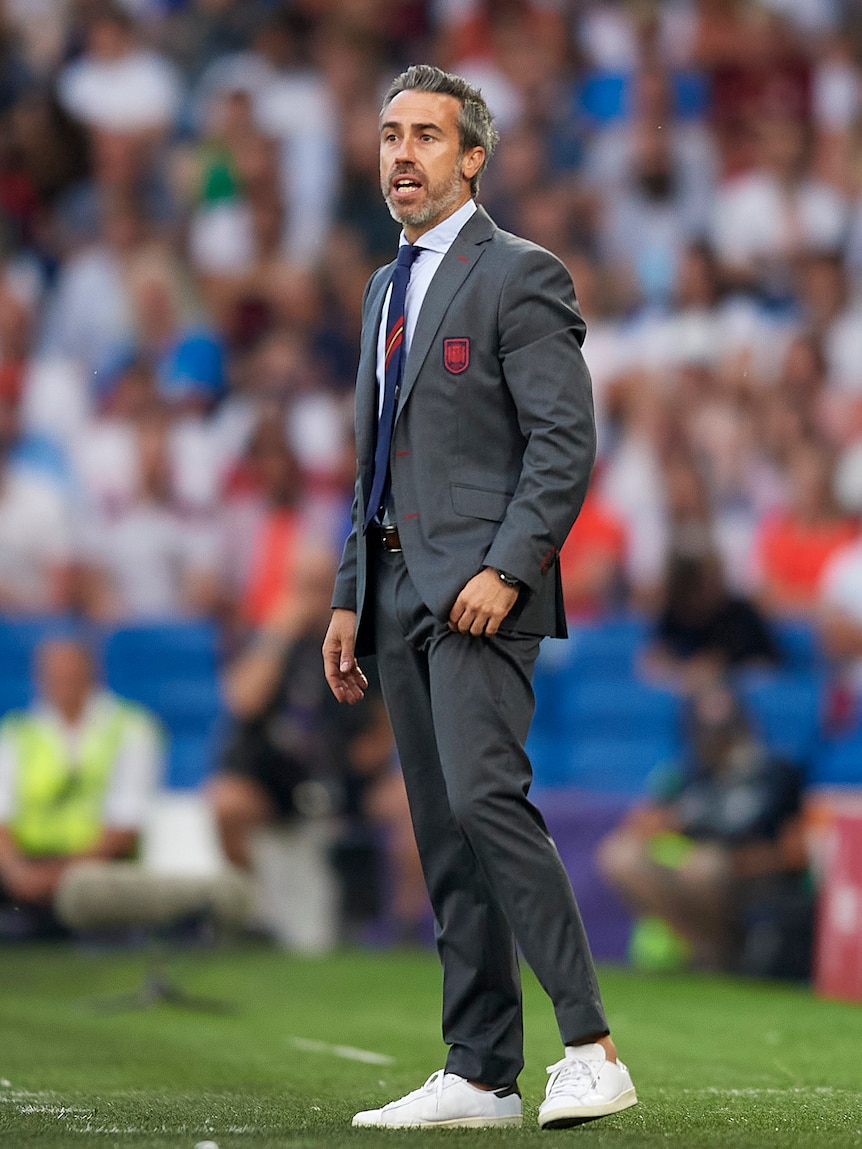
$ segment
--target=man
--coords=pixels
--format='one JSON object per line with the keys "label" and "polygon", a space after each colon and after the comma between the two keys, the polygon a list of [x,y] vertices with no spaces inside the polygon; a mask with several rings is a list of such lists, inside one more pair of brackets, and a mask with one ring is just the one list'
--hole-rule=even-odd
{"label": "man", "polygon": [[377,827],[384,829],[392,883],[393,916],[398,937],[418,937],[427,902],[401,775],[394,758],[391,729],[379,690],[374,688],[361,711],[341,708],[328,690],[321,674],[319,647],[330,618],[329,600],[336,559],[328,547],[306,540],[296,554],[290,584],[238,657],[228,667],[224,682],[225,703],[232,718],[219,769],[209,781],[207,791],[225,853],[234,865],[253,870],[252,838],[256,831],[304,815],[338,812],[340,828],[333,855],[342,888],[343,925],[357,929],[376,914]]}
{"label": "man", "polygon": [[810,973],[811,898],[808,889],[808,863],[801,814],[801,773],[793,764],[769,753],[731,688],[720,676],[704,683],[691,678],[685,713],[686,753],[682,767],[658,778],[652,798],[635,806],[598,847],[599,871],[638,917],[630,944],[630,959],[647,969],[651,963],[683,964],[690,959],[702,967],[768,977],[781,976],[804,978]]}
{"label": "man", "polygon": [[0,727],[0,902],[14,909],[21,933],[53,933],[57,928],[52,911],[53,897],[67,868],[83,860],[124,858],[133,855],[159,773],[162,744],[155,721],[142,709],[98,688],[91,654],[83,643],[70,639],[47,640],[36,652],[40,698],[29,710],[8,715]]}
{"label": "man", "polygon": [[[624,1109],[637,1100],[627,1070],[616,1059],[579,913],[564,869],[539,813],[526,798],[532,776],[524,745],[533,709],[531,678],[542,635],[566,634],[556,557],[584,498],[594,454],[595,437],[589,378],[579,350],[585,332],[568,275],[558,260],[540,248],[499,230],[475,201],[479,179],[498,137],[483,98],[462,79],[421,64],[396,77],[385,97],[380,126],[380,183],[391,213],[405,228],[397,267],[378,270],[366,288],[356,400],[357,479],[354,521],[336,581],[331,622],[323,648],[327,679],[337,699],[355,704],[367,686],[355,656],[374,649],[407,785],[416,836],[435,915],[444,978],[443,1031],[450,1050],[446,1067],[404,1098],[353,1118],[362,1126],[472,1126],[521,1124],[517,1077],[523,1065],[521,995],[516,942],[551,997],[566,1050],[552,1072],[539,1120],[543,1128],[568,1126]],[[409,267],[405,312],[399,307]]]}

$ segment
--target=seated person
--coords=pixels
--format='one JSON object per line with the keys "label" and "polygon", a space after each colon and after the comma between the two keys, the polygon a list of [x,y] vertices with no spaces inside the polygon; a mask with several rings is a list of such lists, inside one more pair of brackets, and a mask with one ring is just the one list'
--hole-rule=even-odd
{"label": "seated person", "polygon": [[701,967],[769,976],[806,976],[810,954],[811,907],[806,884],[807,859],[801,820],[801,778],[794,766],[771,757],[755,735],[731,691],[718,681],[695,692],[689,703],[690,768],[677,779],[668,779],[654,798],[633,808],[621,823],[599,846],[599,871],[635,914],[646,916],[636,925],[633,944],[661,937],[664,924],[667,944],[677,943],[677,957],[690,956]]}
{"label": "seated person", "polygon": [[161,741],[156,722],[143,710],[98,686],[93,656],[85,644],[71,638],[45,641],[36,652],[39,699],[26,711],[7,714],[0,727],[0,903],[10,912],[2,918],[12,936],[60,933],[50,907],[61,878],[69,867],[84,859],[124,859],[134,854],[160,769]]}
{"label": "seated person", "polygon": [[361,706],[341,707],[329,692],[323,673],[321,645],[329,620],[334,557],[328,550],[301,543],[289,586],[244,650],[228,668],[225,683],[226,704],[234,720],[226,741],[221,766],[208,785],[208,793],[227,858],[242,868],[251,867],[250,842],[254,830],[304,815],[337,814],[345,829],[335,858],[343,857],[342,873],[346,917],[357,924],[376,915],[371,875],[363,882],[356,871],[368,855],[360,846],[363,828],[379,825],[384,831],[392,879],[393,916],[397,932],[406,939],[416,937],[428,906],[403,783],[396,765],[392,735],[379,689],[371,689]]}
{"label": "seated person", "polygon": [[663,600],[654,629],[652,644],[644,655],[643,668],[649,678],[669,680],[670,684],[682,686],[744,667],[777,665],[780,660],[779,650],[766,621],[757,608],[747,600],[731,593],[725,584],[719,554],[705,542],[676,548],[669,556]]}
{"label": "seated person", "polygon": [[830,448],[812,441],[795,448],[789,468],[790,494],[789,507],[782,513],[767,517],[762,524],[755,544],[760,571],[759,600],[765,609],[775,613],[810,615],[816,607],[818,588],[824,571],[835,554],[860,536],[858,517],[845,512],[838,502],[833,486],[833,463]]}

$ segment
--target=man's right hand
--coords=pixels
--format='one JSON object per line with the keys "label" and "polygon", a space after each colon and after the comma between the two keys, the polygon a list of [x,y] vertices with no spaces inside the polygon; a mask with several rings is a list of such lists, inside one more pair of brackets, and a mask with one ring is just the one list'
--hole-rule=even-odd
{"label": "man's right hand", "polygon": [[354,653],[356,624],[356,612],[336,607],[333,611],[322,649],[326,679],[337,701],[353,704],[362,700],[369,683],[356,661]]}

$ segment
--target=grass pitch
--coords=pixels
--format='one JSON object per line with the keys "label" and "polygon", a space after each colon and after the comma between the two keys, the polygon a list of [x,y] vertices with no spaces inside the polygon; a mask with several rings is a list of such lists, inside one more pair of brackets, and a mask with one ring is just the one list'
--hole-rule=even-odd
{"label": "grass pitch", "polygon": [[433,954],[347,952],[322,959],[298,959],[264,948],[182,953],[171,961],[172,976],[188,991],[227,999],[234,1010],[206,1015],[161,1005],[147,1011],[110,1014],[93,1008],[92,998],[136,987],[146,966],[141,953],[103,953],[63,947],[0,948],[0,1144],[11,1146],[191,1149],[200,1141],[215,1141],[221,1149],[306,1149],[310,1147],[415,1147],[426,1138],[449,1147],[578,1144],[594,1149],[736,1147],[862,1147],[862,1008],[816,1000],[804,989],[705,977],[645,977],[618,970],[602,970],[603,989],[621,1053],[632,1069],[641,1104],[631,1111],[571,1130],[540,1133],[534,1122],[546,1079],[543,1067],[560,1056],[551,1008],[529,973],[524,976],[528,1063],[520,1081],[526,1105],[523,1130],[353,1131],[351,1114],[405,1093],[443,1063],[444,1050],[439,1034],[439,971]]}

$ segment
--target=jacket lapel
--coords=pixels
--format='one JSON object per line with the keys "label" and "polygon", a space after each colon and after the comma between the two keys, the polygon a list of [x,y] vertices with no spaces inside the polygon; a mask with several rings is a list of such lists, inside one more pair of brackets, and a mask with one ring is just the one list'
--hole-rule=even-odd
{"label": "jacket lapel", "polygon": [[429,286],[422,305],[405,367],[396,419],[403,409],[444,317],[454,297],[482,256],[484,249],[482,245],[491,238],[496,226],[481,206],[468,220],[444,257]]}
{"label": "jacket lapel", "polygon": [[364,311],[361,340],[360,357],[355,398],[355,424],[356,454],[363,471],[363,485],[367,496],[374,449],[374,435],[377,422],[377,343],[383,303],[395,266],[394,262],[380,269],[370,287]]}

